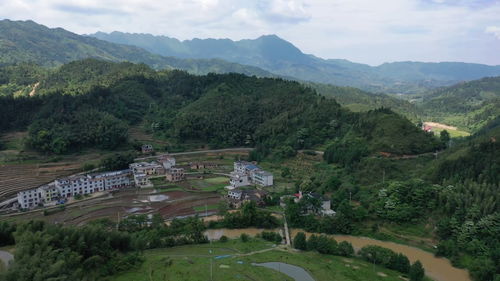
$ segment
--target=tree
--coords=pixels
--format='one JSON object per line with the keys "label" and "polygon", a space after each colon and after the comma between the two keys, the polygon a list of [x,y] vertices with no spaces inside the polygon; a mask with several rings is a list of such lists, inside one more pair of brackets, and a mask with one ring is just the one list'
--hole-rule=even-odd
{"label": "tree", "polygon": [[307,250],[307,246],[306,237],[304,233],[302,232],[298,232],[294,238],[293,243],[294,248],[301,250]]}
{"label": "tree", "polygon": [[352,244],[346,241],[343,241],[338,244],[338,254],[341,256],[350,257],[354,254],[354,250]]}
{"label": "tree", "polygon": [[412,264],[409,271],[410,281],[418,281],[423,280],[425,273],[425,271],[420,261],[418,259],[416,262]]}
{"label": "tree", "polygon": [[240,236],[241,241],[244,242],[248,242],[250,238],[248,234],[242,233]]}
{"label": "tree", "polygon": [[440,132],[440,140],[442,143],[444,147],[446,147],[450,140],[450,135],[448,131],[446,130],[444,130]]}

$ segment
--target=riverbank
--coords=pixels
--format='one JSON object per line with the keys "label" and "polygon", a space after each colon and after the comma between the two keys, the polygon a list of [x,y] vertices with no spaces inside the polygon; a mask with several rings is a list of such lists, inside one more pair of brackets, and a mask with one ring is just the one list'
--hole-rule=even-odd
{"label": "riverbank", "polygon": [[214,242],[210,244],[192,245],[145,251],[144,255],[145,261],[140,267],[106,279],[108,281],[125,281],[142,280],[146,277],[153,281],[169,280],[174,281],[193,281],[210,280],[211,274],[213,280],[238,281],[244,280],[293,281],[291,277],[280,272],[280,267],[276,270],[252,265],[252,263],[280,262],[300,267],[310,274],[315,281],[352,281],[363,280],[386,281],[401,281],[400,273],[377,266],[371,264],[356,258],[345,258],[337,256],[323,255],[313,252],[301,252],[282,245],[278,246],[272,243],[252,237],[249,242],[243,242],[239,239],[234,239],[227,242]]}
{"label": "riverbank", "polygon": [[[351,243],[355,249],[359,249],[368,245],[376,245],[391,249],[396,252],[405,254],[409,259],[412,262],[419,260],[421,261],[426,271],[426,275],[437,281],[471,281],[469,274],[466,270],[456,268],[451,265],[450,261],[444,258],[437,258],[431,253],[417,248],[388,241],[382,241],[369,238],[341,235],[328,235],[338,241],[346,241]],[[206,231],[205,234],[207,237],[215,239],[223,235],[229,238],[238,238],[243,232],[253,236],[263,231],[262,229],[250,228],[248,229],[211,229]],[[293,229],[291,232],[291,238],[295,237],[296,233],[302,230]],[[308,235],[311,235],[311,233],[304,232]]]}

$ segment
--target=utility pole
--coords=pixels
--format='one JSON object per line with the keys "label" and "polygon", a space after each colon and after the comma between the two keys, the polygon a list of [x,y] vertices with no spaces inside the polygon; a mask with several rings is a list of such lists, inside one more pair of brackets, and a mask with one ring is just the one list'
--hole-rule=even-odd
{"label": "utility pole", "polygon": [[210,256],[209,255],[210,261],[210,280],[213,281],[213,263],[212,254],[212,250],[209,250]]}

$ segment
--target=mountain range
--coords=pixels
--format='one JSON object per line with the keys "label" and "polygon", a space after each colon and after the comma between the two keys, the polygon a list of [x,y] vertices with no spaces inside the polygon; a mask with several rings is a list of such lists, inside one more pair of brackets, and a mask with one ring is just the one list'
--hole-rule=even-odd
{"label": "mountain range", "polygon": [[210,72],[221,73],[235,72],[250,75],[270,77],[272,74],[256,67],[246,66],[217,59],[182,59],[171,57],[165,57],[151,53],[141,48],[127,45],[116,44],[90,37],[76,34],[60,28],[49,28],[31,21],[20,21],[0,20],[0,65],[4,65],[25,62],[29,62],[44,66],[56,66],[80,59],[94,58],[112,61],[128,61],[138,63],[144,63],[156,69],[182,69],[194,74],[206,74]]}
{"label": "mountain range", "polygon": [[156,54],[181,58],[210,59],[218,58],[231,62],[258,67],[275,74],[296,78],[300,80],[331,84],[342,86],[350,86],[374,92],[403,93],[418,93],[434,87],[451,85],[461,81],[473,80],[489,76],[500,76],[500,66],[491,66],[478,64],[455,62],[427,63],[419,62],[401,62],[385,63],[375,67],[364,64],[356,63],[341,59],[322,59],[310,54],[305,54],[291,43],[275,35],[265,35],[253,40],[248,39],[237,41],[233,41],[229,39],[197,39],[181,41],[177,39],[164,36],[154,36],[150,34],[137,34],[114,32],[108,33],[98,32],[89,36],[110,42],[140,47]]}
{"label": "mountain range", "polygon": [[[477,81],[462,83],[449,87],[432,88],[454,82],[474,79],[486,76],[500,75],[500,67],[462,63],[430,63],[404,62],[385,64],[375,67],[350,62],[346,60],[325,60],[303,53],[290,43],[276,36],[263,36],[255,40],[232,41],[228,39],[217,40],[213,39],[180,41],[172,38],[142,34],[130,34],[115,32],[109,34],[97,33],[97,37],[118,42],[114,43],[89,36],[78,35],[60,28],[52,29],[31,21],[19,21],[1,20],[0,25],[0,66],[30,62],[45,67],[54,67],[81,59],[92,58],[116,62],[127,61],[146,64],[155,69],[181,69],[193,74],[222,73],[234,72],[259,77],[284,77],[301,81],[325,96],[334,98],[341,104],[354,111],[364,111],[375,108],[388,107],[414,121],[425,119],[442,122],[474,132],[497,114],[499,86],[496,78],[487,78]],[[25,70],[3,68],[0,72],[0,95],[27,94],[35,89],[34,84],[44,79],[43,68],[18,66]],[[351,85],[374,91],[409,93],[423,91],[421,103],[412,104],[407,101],[382,94],[376,94],[355,88],[331,85],[332,82],[338,85]],[[11,71],[27,73],[18,79],[30,81],[17,81],[7,74]],[[329,81],[330,85],[306,81],[318,81]],[[43,82],[37,91],[44,91]]]}

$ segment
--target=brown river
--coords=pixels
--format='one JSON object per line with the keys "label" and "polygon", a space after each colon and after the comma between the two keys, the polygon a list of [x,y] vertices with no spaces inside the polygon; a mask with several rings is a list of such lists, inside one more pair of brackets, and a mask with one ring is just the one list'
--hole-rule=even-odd
{"label": "brown river", "polygon": [[[448,259],[435,257],[434,254],[421,250],[417,248],[391,242],[377,240],[368,238],[342,235],[328,235],[338,241],[346,241],[351,243],[355,249],[359,249],[367,245],[375,245],[384,247],[405,255],[409,258],[410,262],[420,260],[424,266],[427,276],[437,281],[471,281],[468,272],[465,270],[453,267]],[[210,240],[218,240],[223,234],[229,238],[237,238],[243,233],[253,236],[260,233],[265,230],[254,228],[249,228],[247,229],[211,229],[206,231],[205,234]],[[295,230],[291,230],[291,237],[301,230]],[[281,232],[281,229],[276,229],[275,232]],[[308,237],[311,233],[305,232]]]}

